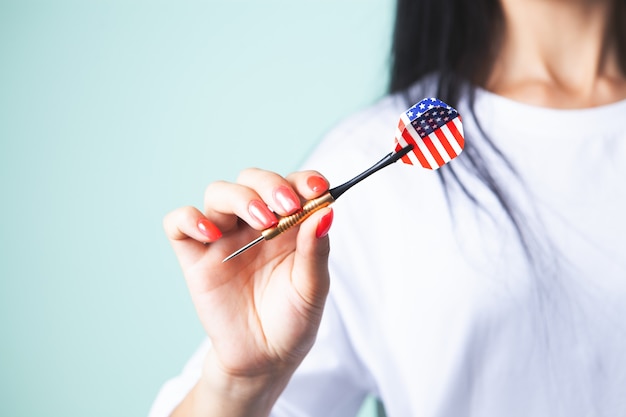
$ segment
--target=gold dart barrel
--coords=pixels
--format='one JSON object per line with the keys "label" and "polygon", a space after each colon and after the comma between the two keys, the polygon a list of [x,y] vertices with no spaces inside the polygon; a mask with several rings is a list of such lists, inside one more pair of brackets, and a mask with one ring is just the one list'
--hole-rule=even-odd
{"label": "gold dart barrel", "polygon": [[265,229],[258,238],[254,240],[225,258],[222,262],[225,262],[231,259],[263,241],[273,239],[294,226],[301,223],[315,212],[332,204],[335,200],[329,192],[315,199],[307,201],[303,206],[301,210],[296,213],[281,218],[276,226],[271,228]]}
{"label": "gold dart barrel", "polygon": [[335,200],[329,192],[317,198],[310,200],[305,203],[300,211],[288,216],[282,217],[277,225],[271,228],[262,231],[262,235],[265,240],[269,240],[281,234],[296,225],[301,223],[315,212],[332,204]]}

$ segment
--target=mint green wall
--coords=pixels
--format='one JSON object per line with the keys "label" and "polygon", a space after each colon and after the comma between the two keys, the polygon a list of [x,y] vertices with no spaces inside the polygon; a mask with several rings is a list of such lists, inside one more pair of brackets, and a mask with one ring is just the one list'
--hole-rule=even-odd
{"label": "mint green wall", "polygon": [[[317,140],[339,119],[377,99],[385,91],[392,0],[174,1],[0,0],[0,416],[145,416],[160,385],[178,371],[203,336],[177,264],[161,229],[161,219],[168,211],[182,205],[201,205],[205,185],[216,179],[233,180],[243,167],[260,166],[285,174],[295,169]],[[369,406],[361,415],[370,415]]]}

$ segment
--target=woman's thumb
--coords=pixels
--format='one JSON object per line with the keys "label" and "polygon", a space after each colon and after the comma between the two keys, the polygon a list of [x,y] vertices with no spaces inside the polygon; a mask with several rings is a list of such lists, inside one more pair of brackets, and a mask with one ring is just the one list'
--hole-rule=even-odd
{"label": "woman's thumb", "polygon": [[328,234],[333,218],[333,208],[327,207],[315,213],[301,225],[298,232],[294,268],[292,276],[293,284],[305,301],[315,306],[322,307],[329,289],[330,281],[328,266],[328,259],[330,251],[330,244]]}

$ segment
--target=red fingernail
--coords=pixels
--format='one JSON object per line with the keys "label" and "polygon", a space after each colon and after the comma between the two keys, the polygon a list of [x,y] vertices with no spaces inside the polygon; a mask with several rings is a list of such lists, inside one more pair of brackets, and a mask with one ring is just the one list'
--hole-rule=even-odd
{"label": "red fingernail", "polygon": [[275,226],[278,222],[276,217],[269,209],[264,203],[258,200],[253,200],[249,202],[248,210],[249,214],[258,222],[265,228]]}
{"label": "red fingernail", "polygon": [[314,192],[318,193],[319,192],[325,191],[328,187],[328,185],[327,181],[323,178],[319,176],[315,175],[313,175],[307,179],[307,184],[310,189]]}
{"label": "red fingernail", "polygon": [[319,221],[316,231],[316,238],[321,238],[327,235],[331,227],[334,215],[332,208],[329,208],[329,210]]}
{"label": "red fingernail", "polygon": [[283,211],[288,214],[293,212],[300,208],[300,202],[297,196],[292,190],[285,186],[282,186],[277,188],[274,192],[274,199]]}
{"label": "red fingernail", "polygon": [[209,221],[205,219],[200,219],[197,224],[198,230],[211,241],[215,241],[222,237],[222,233],[214,224]]}

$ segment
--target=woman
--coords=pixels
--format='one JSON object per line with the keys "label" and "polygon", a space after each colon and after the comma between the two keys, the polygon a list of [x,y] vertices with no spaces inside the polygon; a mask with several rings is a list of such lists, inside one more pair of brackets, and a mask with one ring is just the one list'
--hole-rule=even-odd
{"label": "woman", "polygon": [[[182,375],[165,386],[153,408],[153,415],[255,415],[352,416],[367,393],[381,397],[389,416],[607,416],[626,415],[623,391],[626,381],[626,228],[621,217],[626,207],[626,51],[626,8],[624,0],[480,0],[432,1],[398,0],[390,96],[340,125],[323,141],[305,165],[320,171],[304,170],[284,178],[262,170],[244,170],[236,184],[217,182],[207,188],[204,211],[184,207],[169,214],[163,224],[182,266],[197,312],[210,340],[192,358]],[[277,222],[271,209],[281,216],[298,211],[302,199],[310,199],[356,174],[389,151],[398,115],[418,99],[434,95],[457,108],[463,116],[467,146],[459,158],[436,173],[397,164],[378,173],[336,203],[330,259],[328,234],[334,209],[321,210],[290,233],[223,263],[221,259]],[[353,156],[340,164],[338,158],[349,152]]]}

